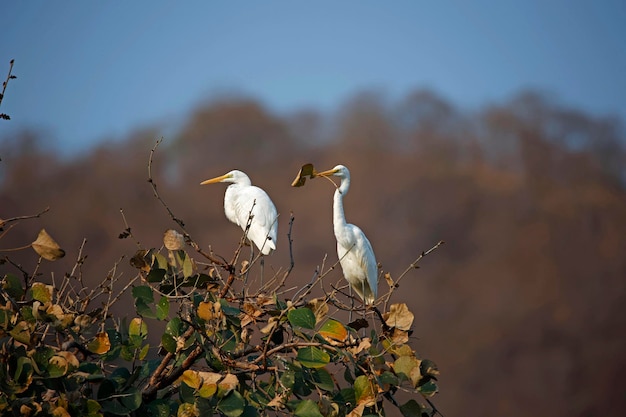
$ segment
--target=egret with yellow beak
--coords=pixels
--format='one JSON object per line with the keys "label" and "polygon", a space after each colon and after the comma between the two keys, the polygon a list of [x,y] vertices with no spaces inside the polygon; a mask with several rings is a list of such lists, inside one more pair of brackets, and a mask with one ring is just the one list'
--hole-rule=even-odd
{"label": "egret with yellow beak", "polygon": [[240,170],[233,170],[223,175],[201,182],[201,185],[211,184],[221,182],[231,183],[225,191],[224,204],[225,215],[232,222],[240,226],[245,231],[250,220],[250,224],[247,234],[247,238],[254,243],[264,256],[276,249],[277,229],[277,222],[278,214],[275,206],[265,191],[258,187],[252,185],[248,176]]}
{"label": "egret with yellow beak", "polygon": [[354,290],[367,305],[372,305],[377,297],[378,275],[376,259],[371,244],[361,229],[354,225],[346,222],[343,206],[343,196],[348,192],[350,184],[350,173],[347,167],[338,164],[333,169],[314,174],[317,176],[334,176],[341,179],[340,186],[335,189],[333,207],[333,218],[334,232],[337,242],[337,251],[344,276]]}

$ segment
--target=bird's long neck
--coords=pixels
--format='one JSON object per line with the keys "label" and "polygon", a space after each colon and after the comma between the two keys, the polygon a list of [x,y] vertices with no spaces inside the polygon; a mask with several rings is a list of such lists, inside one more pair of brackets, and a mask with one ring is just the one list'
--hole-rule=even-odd
{"label": "bird's long neck", "polygon": [[345,217],[343,205],[343,197],[348,191],[350,184],[350,180],[346,178],[343,178],[340,185],[336,190],[334,194],[333,215],[333,221],[335,233],[336,235],[345,228],[347,223]]}

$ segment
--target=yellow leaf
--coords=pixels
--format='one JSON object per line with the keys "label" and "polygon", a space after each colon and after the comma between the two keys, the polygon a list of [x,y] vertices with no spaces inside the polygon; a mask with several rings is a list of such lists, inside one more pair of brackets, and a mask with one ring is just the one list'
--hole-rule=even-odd
{"label": "yellow leaf", "polygon": [[364,411],[365,405],[365,404],[360,403],[362,404],[358,404],[347,416],[348,417],[360,417],[362,416]]}
{"label": "yellow leaf", "polygon": [[65,255],[65,252],[44,229],[41,229],[36,240],[31,244],[32,248],[36,251],[38,255],[49,261],[54,261],[61,258]]}
{"label": "yellow leaf", "polygon": [[177,417],[198,417],[200,414],[198,409],[195,405],[195,404],[186,403],[182,403],[178,408],[177,415]]}
{"label": "yellow leaf", "polygon": [[65,408],[61,407],[56,407],[52,413],[52,416],[55,417],[71,417],[71,416],[67,410]]}
{"label": "yellow leaf", "polygon": [[141,318],[136,317],[132,319],[129,325],[129,335],[133,336],[137,336],[146,337],[148,333],[148,327],[146,322]]}
{"label": "yellow leaf", "polygon": [[344,342],[348,336],[348,332],[344,325],[338,321],[332,319],[328,319],[322,326],[319,331],[319,334],[326,340],[332,343],[333,341],[338,342]]}
{"label": "yellow leaf", "polygon": [[413,313],[409,311],[408,306],[404,303],[398,303],[390,306],[390,311],[384,314],[383,316],[387,325],[392,328],[403,330],[410,330],[412,324],[414,319]]}
{"label": "yellow leaf", "polygon": [[306,177],[314,178],[317,174],[314,168],[313,164],[308,163],[303,165],[291,185],[293,187],[300,187],[304,185],[306,181]]}
{"label": "yellow leaf", "polygon": [[70,371],[79,367],[80,363],[74,354],[68,351],[58,351],[55,356],[63,357],[67,363]]}
{"label": "yellow leaf", "polygon": [[201,386],[202,380],[197,371],[191,370],[186,370],[180,378],[180,381],[183,382],[190,387],[194,389],[198,389]]}
{"label": "yellow leaf", "polygon": [[198,373],[202,380],[202,385],[198,392],[199,395],[204,398],[209,398],[213,396],[217,391],[218,387],[218,383],[222,377],[222,375],[218,373],[200,371]]}
{"label": "yellow leaf", "polygon": [[97,334],[95,338],[86,346],[92,352],[98,354],[103,354],[109,351],[111,347],[110,341],[107,332],[102,332]]}
{"label": "yellow leaf", "polygon": [[208,321],[216,317],[215,313],[214,312],[213,303],[209,301],[205,302],[200,302],[197,309],[197,314],[199,318]]}

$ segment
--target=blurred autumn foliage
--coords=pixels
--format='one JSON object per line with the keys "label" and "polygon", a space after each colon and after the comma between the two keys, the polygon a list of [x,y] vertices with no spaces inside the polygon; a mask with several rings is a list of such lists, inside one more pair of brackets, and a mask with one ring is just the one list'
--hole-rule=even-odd
{"label": "blurred autumn foliage", "polygon": [[[435,359],[443,375],[437,405],[444,415],[527,415],[529,411],[552,416],[620,415],[626,406],[626,211],[626,138],[621,120],[592,116],[557,103],[536,92],[524,92],[505,103],[470,112],[461,110],[433,92],[420,90],[394,102],[375,92],[360,93],[331,114],[308,110],[277,116],[253,100],[240,99],[211,101],[195,110],[174,134],[167,134],[151,169],[163,197],[200,244],[224,256],[236,249],[242,232],[223,217],[223,187],[199,187],[200,181],[236,168],[244,170],[255,184],[267,190],[281,214],[277,252],[267,259],[265,267],[273,270],[290,265],[286,227],[291,211],[295,218],[292,235],[295,285],[304,285],[326,254],[334,262],[335,244],[332,227],[332,189],[326,181],[316,180],[299,190],[289,186],[302,163],[311,162],[323,169],[342,163],[352,171],[352,188],[345,201],[347,219],[366,231],[384,271],[397,277],[421,251],[444,239],[447,245],[422,262],[422,268],[403,281],[397,302],[406,302],[415,314],[414,335],[419,353]],[[87,257],[82,267],[85,279],[100,282],[115,262],[137,250],[134,238],[118,239],[128,225],[138,241],[157,246],[172,222],[151,192],[146,168],[149,151],[162,133],[157,126],[138,130],[122,140],[104,142],[89,153],[67,158],[56,152],[46,132],[26,131],[0,141],[0,218],[38,213],[49,206],[49,213],[4,231],[3,247],[28,245],[44,226],[68,253],[54,265],[55,270],[71,270],[84,237]],[[44,282],[50,274],[43,263],[39,271]],[[16,262],[33,254],[11,254]],[[115,273],[131,267],[123,260]]]}

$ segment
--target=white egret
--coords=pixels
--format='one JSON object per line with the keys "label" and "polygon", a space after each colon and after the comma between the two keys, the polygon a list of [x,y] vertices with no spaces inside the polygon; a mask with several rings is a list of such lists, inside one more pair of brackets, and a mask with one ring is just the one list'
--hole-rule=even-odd
{"label": "white egret", "polygon": [[225,190],[224,205],[225,215],[232,222],[238,225],[245,231],[250,219],[250,224],[247,234],[248,239],[254,243],[264,256],[276,249],[277,229],[277,209],[265,191],[258,187],[252,185],[248,176],[240,170],[233,170],[223,175],[204,181],[200,185],[222,182],[233,183]]}
{"label": "white egret", "polygon": [[343,206],[343,196],[348,192],[350,184],[350,173],[347,167],[338,164],[333,169],[315,174],[315,176],[335,176],[341,179],[340,185],[334,193],[333,216],[334,233],[337,241],[337,251],[344,276],[350,285],[361,298],[366,305],[372,305],[377,295],[378,277],[377,264],[371,244],[361,229],[354,225],[346,222]]}

